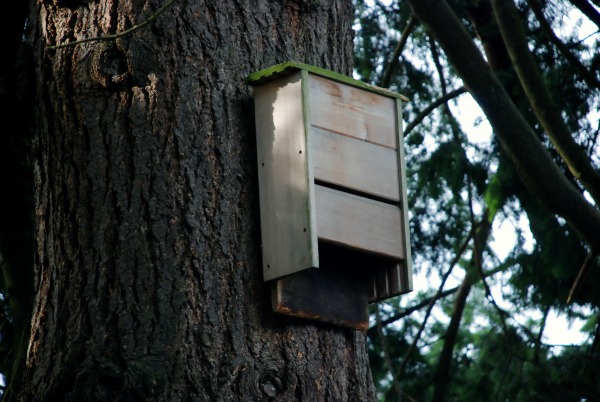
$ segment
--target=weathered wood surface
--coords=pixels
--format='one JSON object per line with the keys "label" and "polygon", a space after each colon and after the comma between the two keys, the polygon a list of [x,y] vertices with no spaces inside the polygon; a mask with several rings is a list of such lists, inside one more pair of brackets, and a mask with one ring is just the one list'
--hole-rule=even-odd
{"label": "weathered wood surface", "polygon": [[[388,98],[344,84],[314,76],[305,70],[271,81],[266,81],[256,87],[256,112],[261,192],[261,223],[263,235],[264,280],[278,279],[273,291],[273,308],[277,311],[296,316],[309,317],[356,327],[357,308],[351,309],[353,318],[337,303],[348,304],[343,296],[337,294],[344,286],[331,286],[330,302],[311,297],[310,284],[312,280],[315,294],[327,291],[318,289],[334,276],[331,270],[341,272],[362,272],[361,280],[369,301],[377,301],[412,290],[412,279],[406,205],[406,196],[401,111],[401,99]],[[316,249],[317,238],[321,249],[326,244],[336,245],[336,253],[323,255]],[[300,271],[314,267],[323,267],[324,263],[328,271],[305,273]],[[305,289],[309,298],[300,295]]]}
{"label": "weathered wood surface", "polygon": [[340,74],[334,71],[325,69],[316,66],[290,61],[276,65],[251,73],[247,78],[246,82],[250,85],[256,86],[266,82],[279,79],[281,77],[300,70],[308,72],[312,75],[322,77],[326,79],[342,83],[390,98],[398,99],[404,101],[410,100],[403,95],[389,90],[390,89],[383,88],[368,84],[362,81],[354,79],[348,76]]}
{"label": "weathered wood surface", "polygon": [[309,84],[310,89],[311,125],[391,148],[396,149],[397,145],[395,121],[394,117],[396,110],[394,99],[381,96],[371,92],[315,76],[311,74]]}
{"label": "weathered wood surface", "polygon": [[406,259],[402,260],[380,259],[379,261],[371,265],[371,272],[369,278],[369,302],[374,302],[379,301],[402,294],[406,293],[412,290],[412,274],[407,268],[409,266]]}
{"label": "weathered wood surface", "polygon": [[404,262],[376,255],[339,247],[330,243],[319,242],[320,268],[301,272],[275,280],[271,284],[273,311],[307,319],[312,319],[361,330],[368,329],[368,319],[367,306],[369,302],[374,302],[405,293],[409,290]]}
{"label": "weathered wood surface", "polygon": [[401,212],[397,206],[392,205],[321,186],[315,185],[317,228],[319,239],[332,242],[343,246],[401,259],[405,256],[401,217]]}
{"label": "weathered wood surface", "polygon": [[257,142],[261,213],[261,227],[263,251],[263,267],[264,279],[268,280],[312,267],[318,267],[316,227],[312,224],[310,214],[315,212],[310,207],[309,176],[302,90],[301,73],[297,73],[277,81],[270,82],[255,88],[255,110],[257,133]]}
{"label": "weathered wood surface", "polygon": [[400,197],[399,186],[398,155],[395,150],[380,146],[353,138],[337,134],[312,126],[309,139],[310,155],[315,179],[319,180],[394,201],[399,201]]}
{"label": "weathered wood surface", "polygon": [[343,269],[338,266],[334,269],[324,268],[303,271],[274,281],[271,285],[273,310],[277,312],[298,317],[330,323],[340,326],[363,330],[368,329],[369,320],[368,313],[368,292],[367,288],[368,278],[363,274]]}
{"label": "weathered wood surface", "polygon": [[405,286],[403,286],[403,292],[407,292],[413,290],[412,261],[410,240],[407,192],[407,184],[406,167],[404,151],[404,144],[403,123],[401,118],[402,114],[402,102],[399,98],[395,100],[396,114],[396,132],[398,147],[398,178],[400,185],[399,193],[401,198],[400,207],[401,207],[402,221],[403,244],[405,251],[403,273],[404,271]]}

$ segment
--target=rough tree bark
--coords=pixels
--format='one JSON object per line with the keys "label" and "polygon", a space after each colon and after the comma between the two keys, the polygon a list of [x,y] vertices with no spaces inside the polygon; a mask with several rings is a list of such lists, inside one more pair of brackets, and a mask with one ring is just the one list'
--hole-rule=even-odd
{"label": "rough tree bark", "polygon": [[250,89],[243,83],[247,73],[290,59],[350,74],[352,58],[352,8],[349,0],[177,1],[150,26],[115,41],[92,42],[53,51],[46,46],[127,29],[151,15],[166,1],[114,0],[38,0],[31,15],[29,40],[37,60],[35,202],[37,244],[36,261],[36,296],[23,400],[188,400],[209,401],[232,400],[339,400],[362,401],[374,399],[364,334],[271,313],[269,296],[262,281],[253,109]]}

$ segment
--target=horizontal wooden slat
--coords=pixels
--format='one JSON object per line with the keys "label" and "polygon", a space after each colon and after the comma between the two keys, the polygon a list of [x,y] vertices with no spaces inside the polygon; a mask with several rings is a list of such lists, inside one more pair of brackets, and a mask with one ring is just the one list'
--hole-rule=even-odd
{"label": "horizontal wooden slat", "polygon": [[397,145],[396,134],[396,111],[394,99],[389,98],[361,89],[337,82],[310,75],[310,93],[311,123],[315,126],[395,149]]}
{"label": "horizontal wooden slat", "polygon": [[398,156],[395,150],[372,144],[352,138],[333,133],[312,127],[309,142],[311,160],[315,179],[391,200],[397,202],[400,198],[398,178]]}
{"label": "horizontal wooden slat", "polygon": [[404,243],[402,235],[400,208],[392,205],[321,186],[315,184],[315,194],[317,225],[317,232],[319,240],[329,241],[343,246],[400,259],[405,257]]}

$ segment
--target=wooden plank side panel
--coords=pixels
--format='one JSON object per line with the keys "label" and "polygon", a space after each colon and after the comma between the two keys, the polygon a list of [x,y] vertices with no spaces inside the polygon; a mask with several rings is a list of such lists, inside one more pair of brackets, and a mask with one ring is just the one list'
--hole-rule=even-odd
{"label": "wooden plank side panel", "polygon": [[395,113],[396,112],[394,99],[377,94],[358,88],[312,75],[310,76],[311,125],[395,149],[397,145]]}
{"label": "wooden plank side panel", "polygon": [[342,186],[351,189],[395,201],[399,201],[400,197],[399,185],[398,158],[397,151],[313,127],[309,138],[310,156],[312,160],[314,178],[328,183]]}
{"label": "wooden plank side panel", "polygon": [[401,228],[401,214],[399,208],[396,206],[316,185],[315,189],[317,224],[317,231],[319,240],[327,241],[347,247],[399,259],[403,259],[405,255],[403,235]]}
{"label": "wooden plank side panel", "polygon": [[398,166],[401,202],[400,205],[402,214],[402,218],[403,243],[405,251],[405,260],[403,268],[405,272],[406,286],[403,287],[403,292],[413,291],[412,261],[410,240],[408,211],[407,190],[407,184],[406,167],[404,151],[404,136],[402,122],[402,101],[396,98],[396,124],[398,143]]}
{"label": "wooden plank side panel", "polygon": [[300,72],[277,81],[270,82],[255,88],[255,105],[259,182],[264,281],[266,281],[305,269],[318,266],[318,253],[316,245],[316,228],[311,225],[311,212],[308,188],[310,182],[307,163],[307,146],[306,133],[303,117],[302,88]]}

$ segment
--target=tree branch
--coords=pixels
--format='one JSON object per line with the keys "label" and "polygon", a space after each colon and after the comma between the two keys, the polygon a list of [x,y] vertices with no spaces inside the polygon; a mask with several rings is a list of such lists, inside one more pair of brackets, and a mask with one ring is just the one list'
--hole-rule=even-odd
{"label": "tree branch", "polygon": [[582,280],[590,265],[592,265],[594,259],[594,255],[591,251],[586,257],[582,265],[574,282],[571,287],[566,303],[570,304],[578,287]]}
{"label": "tree branch", "polygon": [[[433,61],[440,80],[440,84],[442,93],[442,97],[447,95],[447,86],[445,81],[445,77],[443,72],[443,68],[439,60],[439,53],[437,47],[435,43],[435,39],[430,35],[428,35],[429,43]],[[445,109],[448,110],[448,106],[446,101],[445,105]]]}
{"label": "tree branch", "polygon": [[[432,301],[434,302],[438,300],[446,297],[457,292],[459,288],[458,286],[451,288],[435,294],[436,295],[426,298],[412,306],[408,307],[401,312],[390,317],[382,321],[382,324],[384,327],[397,321],[411,314],[416,311],[428,306]],[[499,267],[484,273],[484,279],[494,275],[499,272],[501,272],[506,268],[502,267]],[[372,327],[368,330],[371,332],[376,328]]]}
{"label": "tree branch", "polygon": [[543,332],[544,332],[547,320],[550,310],[550,306],[547,306],[544,311],[541,323],[540,324],[540,328],[537,335],[536,340],[536,342],[534,350],[534,361],[538,364],[539,364],[540,358],[540,354],[542,343]]}
{"label": "tree branch", "polygon": [[458,292],[454,303],[453,312],[444,337],[444,344],[438,360],[438,365],[434,377],[434,392],[432,402],[440,402],[444,401],[449,378],[453,351],[465,306],[472,287],[471,275],[466,273]]}
{"label": "tree branch", "polygon": [[413,121],[408,124],[404,130],[404,136],[406,136],[419,124],[434,110],[441,105],[446,103],[450,100],[455,98],[468,91],[465,87],[461,87],[456,89],[437,99],[418,114]]}
{"label": "tree branch", "polygon": [[[440,80],[440,84],[442,93],[442,97],[447,95],[447,87],[443,67],[439,59],[439,54],[435,40],[431,35],[428,35],[429,43],[433,61]],[[447,101],[444,104],[443,112],[449,119],[450,124],[452,131],[454,139],[459,142],[461,141],[460,136],[460,125],[459,123],[452,113]]]}
{"label": "tree branch", "polygon": [[124,31],[109,35],[92,37],[80,40],[69,42],[62,44],[58,45],[48,46],[47,49],[54,50],[78,45],[83,43],[95,41],[109,41],[114,40],[132,33],[148,25],[167,9],[178,0],[170,0],[147,19],[141,23],[134,26]]}
{"label": "tree branch", "polygon": [[538,0],[527,0],[541,27],[544,32],[566,60],[576,69],[587,84],[591,87],[600,88],[600,82],[579,60],[569,49],[556,35],[545,17],[541,6]]}
{"label": "tree branch", "polygon": [[533,56],[529,50],[524,29],[513,1],[501,0],[492,0],[492,4],[498,25],[519,79],[534,112],[549,138],[574,177],[578,179],[589,192],[598,205],[600,205],[600,173],[594,169],[584,151],[574,140],[570,131],[562,119],[560,110],[554,102],[546,86],[542,75]]}
{"label": "tree branch", "polygon": [[390,317],[382,321],[382,325],[386,326],[403,318],[425,307],[429,306],[430,303],[446,297],[454,293],[458,290],[458,285],[457,287],[451,288],[435,294],[434,296],[424,299],[418,303],[412,306],[408,307],[401,312]]}
{"label": "tree branch", "polygon": [[429,0],[408,0],[415,14],[427,27],[444,50],[449,60],[463,80],[465,84],[488,118],[503,150],[514,165],[521,179],[529,190],[546,209],[563,217],[593,249],[600,249],[600,211],[590,204],[559,169],[508,95],[484,59],[463,25],[445,1]]}
{"label": "tree branch", "polygon": [[[434,377],[434,392],[432,402],[441,402],[445,399],[446,395],[447,386],[449,382],[451,363],[453,359],[453,352],[465,307],[466,302],[476,278],[472,269],[467,271],[457,293],[453,308],[453,312],[444,337],[444,344],[438,360],[438,365]],[[491,227],[491,223],[486,217],[478,227],[473,236],[474,247],[472,260],[470,264],[472,268],[478,269],[484,249],[477,246],[479,244],[486,244],[488,239]]]}
{"label": "tree branch", "polygon": [[399,63],[399,57],[407,42],[408,38],[412,32],[417,23],[417,19],[413,16],[411,16],[406,26],[401,35],[401,37],[387,66],[385,70],[381,81],[380,86],[384,88],[388,88],[391,82],[393,74]]}
{"label": "tree branch", "polygon": [[471,239],[474,235],[476,228],[471,228],[469,234],[459,249],[456,256],[452,261],[446,273],[443,275],[442,280],[434,297],[430,299],[425,316],[413,341],[405,353],[401,364],[397,372],[398,377],[402,375],[407,364],[409,356],[415,348],[417,343],[419,340],[434,306],[436,301],[440,298],[439,295],[441,294],[447,280],[455,266],[459,262]]}
{"label": "tree branch", "polygon": [[[506,314],[498,305],[495,300],[487,283],[482,264],[483,248],[479,248],[478,236],[474,236],[473,254],[475,266],[483,285],[486,295],[486,297],[496,309],[499,315],[504,333],[509,334],[505,318]],[[475,217],[473,208],[471,183],[469,180],[469,205],[471,220],[473,222],[475,221]],[[482,233],[482,238],[487,244],[487,239],[492,226],[491,223],[487,227],[487,232]],[[486,209],[483,215],[483,221],[486,222],[488,221],[489,210]]]}

